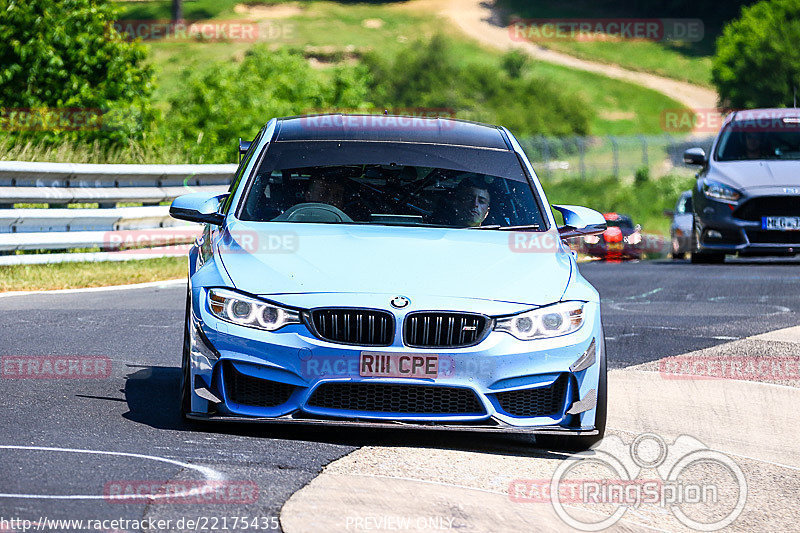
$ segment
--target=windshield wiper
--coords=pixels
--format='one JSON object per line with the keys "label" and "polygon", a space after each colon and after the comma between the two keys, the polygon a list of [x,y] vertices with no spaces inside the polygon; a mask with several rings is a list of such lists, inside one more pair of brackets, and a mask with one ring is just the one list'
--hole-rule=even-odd
{"label": "windshield wiper", "polygon": [[529,224],[531,225],[507,226],[494,225],[482,226],[477,226],[468,228],[468,229],[479,230],[488,230],[511,231],[516,231],[537,230],[541,229],[540,225],[536,224]]}

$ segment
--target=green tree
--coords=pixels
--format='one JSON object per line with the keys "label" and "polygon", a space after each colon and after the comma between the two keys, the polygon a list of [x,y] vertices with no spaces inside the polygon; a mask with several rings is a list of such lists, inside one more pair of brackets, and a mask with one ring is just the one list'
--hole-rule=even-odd
{"label": "green tree", "polygon": [[154,116],[149,99],[153,89],[151,68],[144,65],[145,51],[140,44],[126,41],[113,27],[117,10],[106,0],[0,0],[0,107],[5,109],[4,118],[8,130],[8,109],[62,110],[67,109],[87,110],[100,120],[79,128],[57,126],[49,131],[18,133],[44,140],[99,140],[120,142],[142,137]]}
{"label": "green tree", "polygon": [[257,46],[250,50],[240,65],[222,64],[213,65],[205,70],[187,74],[184,90],[170,101],[171,109],[166,118],[164,135],[168,142],[177,142],[192,154],[194,160],[206,162],[229,162],[236,160],[235,141],[239,137],[251,139],[270,118],[325,111],[350,110],[367,107],[367,73],[365,67],[339,67],[326,71],[313,70],[302,54],[288,50],[271,51],[265,46]]}
{"label": "green tree", "polygon": [[519,135],[586,135],[589,131],[590,109],[579,95],[556,85],[550,80],[531,73],[528,60],[518,52],[511,52],[494,64],[466,62],[446,37],[437,34],[429,41],[422,41],[404,48],[396,56],[386,57],[375,53],[365,56],[365,63],[371,71],[371,99],[378,107],[452,109],[457,117],[500,124]]}
{"label": "green tree", "polygon": [[740,17],[726,25],[717,42],[712,71],[712,79],[718,90],[722,105],[732,108],[780,107],[791,105],[795,88],[800,88],[800,0],[767,0],[743,9]]}

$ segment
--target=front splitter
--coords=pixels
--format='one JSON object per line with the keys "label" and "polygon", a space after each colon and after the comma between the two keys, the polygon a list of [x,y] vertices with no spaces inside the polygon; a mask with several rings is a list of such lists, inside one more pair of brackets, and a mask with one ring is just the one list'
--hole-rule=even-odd
{"label": "front splitter", "polygon": [[597,429],[569,429],[558,426],[546,426],[528,427],[512,426],[492,418],[493,425],[483,424],[451,424],[427,422],[423,423],[413,423],[398,421],[373,421],[330,419],[298,418],[291,415],[275,418],[236,416],[238,415],[211,415],[200,413],[188,413],[186,417],[195,420],[209,422],[224,422],[247,423],[291,424],[318,426],[404,429],[425,430],[437,430],[518,434],[560,435],[571,436],[593,436],[598,435]]}

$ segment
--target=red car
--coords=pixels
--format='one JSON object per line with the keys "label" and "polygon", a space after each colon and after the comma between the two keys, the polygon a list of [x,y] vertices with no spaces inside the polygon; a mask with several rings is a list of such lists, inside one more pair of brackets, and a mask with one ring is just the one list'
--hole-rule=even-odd
{"label": "red car", "polygon": [[600,235],[592,235],[583,237],[583,244],[585,252],[590,255],[608,260],[639,259],[642,253],[642,243],[641,226],[633,224],[632,219],[628,216],[612,212],[603,214],[608,226],[605,232]]}

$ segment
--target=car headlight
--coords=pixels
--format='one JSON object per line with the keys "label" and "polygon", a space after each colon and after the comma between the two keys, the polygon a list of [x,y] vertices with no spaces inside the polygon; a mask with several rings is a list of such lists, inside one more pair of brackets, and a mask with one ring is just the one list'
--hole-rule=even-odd
{"label": "car headlight", "polygon": [[718,182],[710,180],[707,180],[703,182],[702,188],[704,193],[708,198],[730,202],[736,202],[742,197],[741,193],[733,188]]}
{"label": "car headlight", "polygon": [[600,239],[601,238],[597,235],[586,235],[588,236],[584,236],[584,242],[591,245],[599,243]]}
{"label": "car headlight", "polygon": [[635,232],[626,237],[625,236],[625,241],[629,244],[634,245],[638,244],[642,241],[642,237],[640,233],[636,232]]}
{"label": "car headlight", "polygon": [[208,304],[212,314],[222,320],[244,326],[271,331],[275,331],[288,324],[300,323],[300,317],[298,311],[282,308],[266,302],[225,289],[209,289],[208,294]]}
{"label": "car headlight", "polygon": [[585,302],[575,301],[569,301],[551,305],[509,317],[497,319],[494,330],[505,331],[521,340],[528,340],[561,336],[578,330],[584,322],[584,308]]}

